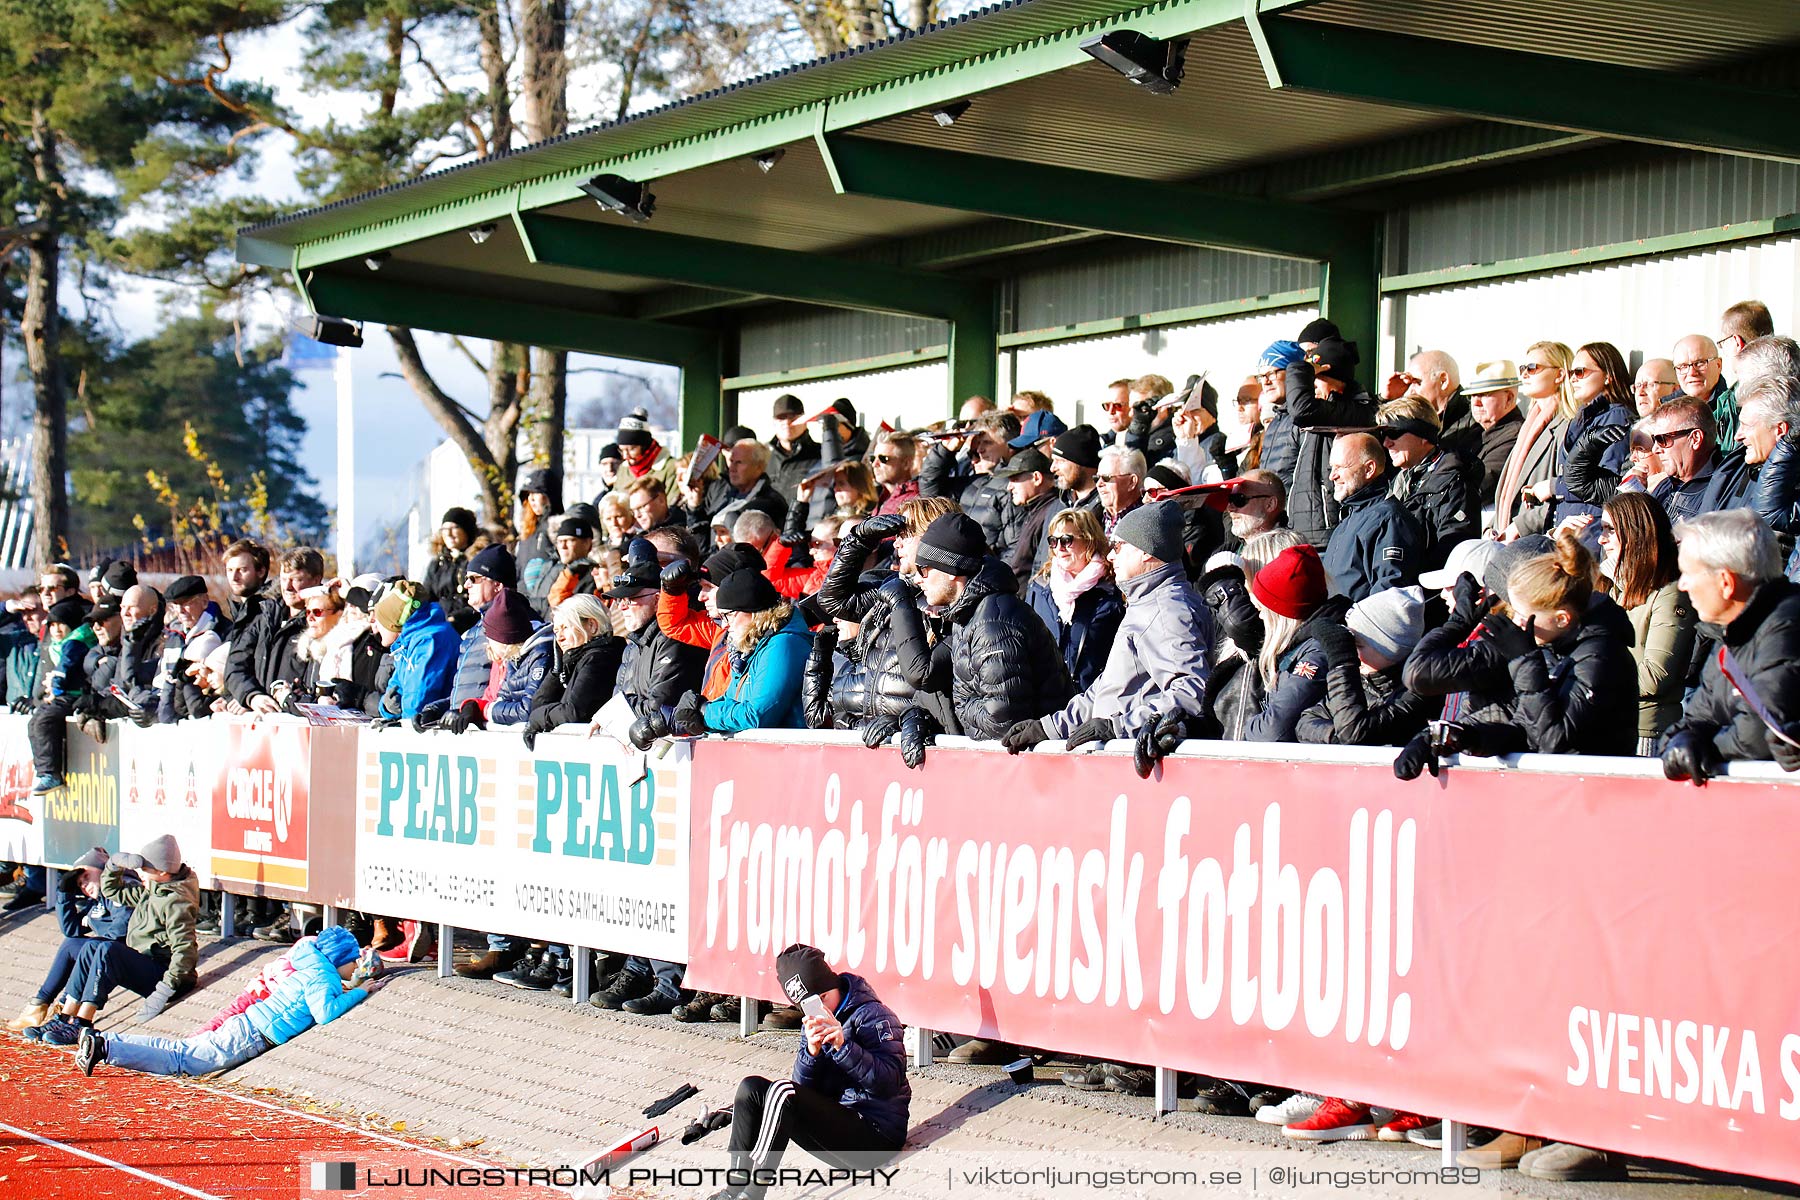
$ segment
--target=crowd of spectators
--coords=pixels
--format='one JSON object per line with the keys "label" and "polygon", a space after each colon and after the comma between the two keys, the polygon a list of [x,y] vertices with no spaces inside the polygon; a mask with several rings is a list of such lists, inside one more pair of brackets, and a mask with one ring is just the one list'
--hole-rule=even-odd
{"label": "crowd of spectators", "polygon": [[[1186,738],[1392,746],[1399,779],[1440,772],[1445,756],[1538,753],[1660,756],[1667,777],[1703,785],[1730,761],[1768,759],[1800,768],[1800,557],[1800,350],[1756,301],[1723,313],[1716,338],[1694,333],[1632,371],[1613,344],[1542,341],[1464,372],[1447,353],[1426,349],[1372,389],[1359,381],[1360,350],[1323,319],[1247,358],[1225,422],[1213,383],[1150,375],[1113,381],[1098,405],[1104,424],[1065,424],[1044,392],[1021,391],[1003,408],[976,396],[953,419],[922,430],[865,429],[848,399],[810,413],[791,395],[776,400],[769,442],[741,427],[683,456],[661,445],[641,411],[620,423],[604,494],[565,506],[555,472],[534,468],[520,482],[516,538],[459,507],[446,511],[423,579],[329,578],[319,552],[236,543],[223,556],[223,587],[186,575],[158,593],[120,561],[89,576],[55,563],[0,629],[7,694],[30,718],[39,793],[61,787],[67,720],[101,733],[109,717],[150,724],[323,703],[419,730],[517,729],[527,744],[546,729],[589,723],[647,749],[656,739],[766,728],[843,728],[919,767],[940,735],[999,742],[1008,751],[1128,740],[1142,777]],[[1229,1111],[1267,1110],[1296,1138],[1431,1137],[1427,1119],[1234,1082],[1188,1080],[1187,1096]],[[637,1013],[735,1020],[736,1000],[683,990],[681,965],[633,959],[610,964],[594,1003]],[[569,990],[569,950],[497,936],[465,973],[537,989]],[[1102,1064],[1073,1073],[1072,1086],[1138,1087],[1133,1069]],[[1606,1156],[1563,1146],[1544,1171],[1604,1173]],[[1487,1153],[1508,1166],[1531,1147],[1519,1138]],[[1011,1051],[971,1042],[965,1060]]]}

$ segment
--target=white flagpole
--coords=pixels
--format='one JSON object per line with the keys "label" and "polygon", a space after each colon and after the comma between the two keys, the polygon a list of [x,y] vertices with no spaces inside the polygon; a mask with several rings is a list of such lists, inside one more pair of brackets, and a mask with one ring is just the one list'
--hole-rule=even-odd
{"label": "white flagpole", "polygon": [[352,373],[352,355],[344,348],[338,346],[334,363],[337,388],[337,514],[336,543],[337,575],[347,579],[355,576],[355,439]]}

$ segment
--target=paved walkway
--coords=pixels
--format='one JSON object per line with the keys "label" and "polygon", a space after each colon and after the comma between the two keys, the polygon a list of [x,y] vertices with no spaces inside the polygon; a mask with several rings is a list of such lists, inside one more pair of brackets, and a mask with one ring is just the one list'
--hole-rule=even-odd
{"label": "paved walkway", "polygon": [[[766,1031],[741,1040],[734,1025],[686,1026],[666,1018],[634,1018],[490,983],[437,979],[430,964],[405,970],[376,998],[324,1029],[314,1030],[213,1082],[214,1086],[451,1150],[475,1148],[483,1160],[538,1166],[576,1163],[650,1124],[640,1109],[686,1082],[700,1094],[656,1121],[666,1138],[677,1134],[703,1109],[729,1104],[738,1080],[746,1074],[785,1075],[798,1035]],[[1149,1100],[1078,1093],[1049,1081],[1017,1087],[998,1068],[939,1066],[912,1073],[912,1131],[900,1172],[881,1194],[902,1197],[1046,1195],[1050,1186],[1000,1183],[994,1170],[1138,1165],[1197,1170],[1202,1195],[1321,1194],[1344,1187],[1281,1184],[1299,1170],[1373,1171],[1348,1188],[1356,1195],[1442,1195],[1453,1190],[1418,1178],[1437,1167],[1437,1153],[1371,1142],[1297,1148],[1257,1121],[1179,1114],[1155,1121]],[[1646,1166],[1635,1167],[1632,1184],[1548,1185],[1509,1172],[1485,1174],[1476,1187],[1496,1193],[1550,1197],[1652,1197],[1675,1200],[1748,1195],[1765,1185]],[[159,1032],[188,1032],[236,993],[280,949],[240,939],[202,944],[203,986],[146,1027]],[[56,942],[55,921],[43,910],[0,924],[0,1006],[10,1018],[35,988]],[[690,1152],[668,1144],[639,1161],[647,1165],[721,1164],[727,1134],[715,1133]],[[137,998],[122,992],[100,1027],[136,1028]],[[1193,1186],[1159,1190],[1153,1182],[1108,1186],[1113,1195],[1191,1195]],[[650,1184],[631,1193],[643,1197],[706,1194],[683,1186]],[[813,1165],[811,1158],[795,1153],[789,1165]],[[793,1195],[841,1194],[818,1188]]]}

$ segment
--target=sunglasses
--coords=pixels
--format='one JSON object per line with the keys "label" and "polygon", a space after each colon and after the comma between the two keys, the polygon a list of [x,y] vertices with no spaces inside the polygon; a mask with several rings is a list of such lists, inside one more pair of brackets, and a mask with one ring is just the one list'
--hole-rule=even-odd
{"label": "sunglasses", "polygon": [[1591,367],[1572,367],[1567,370],[1567,375],[1572,381],[1579,382],[1591,374],[1600,374],[1599,368]]}
{"label": "sunglasses", "polygon": [[901,461],[898,456],[885,454],[877,454],[873,456],[873,461],[877,463],[886,465],[895,463]]}
{"label": "sunglasses", "polygon": [[1072,535],[1063,534],[1047,536],[1046,543],[1052,550],[1069,549],[1080,543],[1084,540]]}
{"label": "sunglasses", "polygon": [[1101,408],[1105,411],[1111,413],[1117,413],[1125,410],[1126,405],[1116,402],[1111,401],[1101,402]]}
{"label": "sunglasses", "polygon": [[1651,439],[1654,445],[1660,449],[1665,449],[1670,447],[1678,441],[1692,433],[1698,431],[1698,427],[1687,427],[1681,430],[1652,434]]}
{"label": "sunglasses", "polygon": [[1542,371],[1558,369],[1549,364],[1526,362],[1519,366],[1519,371],[1522,378],[1528,378]]}
{"label": "sunglasses", "polygon": [[327,608],[313,608],[309,607],[304,610],[306,618],[309,620],[322,617],[328,614],[331,610]]}
{"label": "sunglasses", "polygon": [[1271,498],[1263,493],[1247,493],[1235,492],[1227,497],[1227,502],[1230,507],[1240,509],[1257,500]]}

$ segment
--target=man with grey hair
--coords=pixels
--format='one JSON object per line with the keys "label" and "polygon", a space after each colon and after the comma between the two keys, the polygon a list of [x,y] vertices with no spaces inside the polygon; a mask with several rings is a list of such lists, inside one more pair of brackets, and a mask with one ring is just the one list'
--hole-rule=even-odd
{"label": "man with grey hair", "polygon": [[1684,394],[1711,406],[1720,444],[1735,445],[1737,406],[1731,385],[1724,379],[1723,362],[1716,341],[1701,334],[1691,334],[1675,342],[1673,353],[1678,385]]}
{"label": "man with grey hair", "polygon": [[1104,531],[1110,535],[1120,519],[1143,503],[1143,485],[1147,470],[1144,456],[1140,451],[1114,446],[1101,451],[1096,479],[1101,505],[1099,514]]}
{"label": "man with grey hair", "polygon": [[[1761,464],[1755,484],[1748,492],[1748,504],[1777,534],[1792,537],[1800,533],[1800,376],[1780,374],[1756,378],[1744,388],[1740,435],[1747,457],[1756,456]],[[1788,574],[1792,578],[1800,558],[1800,551],[1790,560]]]}
{"label": "man with grey hair", "polygon": [[727,486],[720,494],[722,502],[710,515],[715,524],[721,520],[729,527],[742,513],[755,510],[766,513],[778,529],[786,517],[789,505],[767,472],[771,451],[767,444],[751,438],[734,443],[726,453]]}
{"label": "man with grey hair", "polygon": [[1755,381],[1770,376],[1800,377],[1800,345],[1793,338],[1782,335],[1769,335],[1754,339],[1744,346],[1736,358],[1737,390],[1740,395]]}
{"label": "man with grey hair", "polygon": [[1439,415],[1441,431],[1438,444],[1439,449],[1458,453],[1467,461],[1474,461],[1482,456],[1483,428],[1472,411],[1470,402],[1463,392],[1459,367],[1453,357],[1441,350],[1422,350],[1414,354],[1403,371],[1390,376],[1384,388],[1383,400],[1390,401],[1409,395],[1416,395],[1430,402]]}
{"label": "man with grey hair", "polygon": [[1677,526],[1679,583],[1719,650],[1704,656],[1699,687],[1687,700],[1682,719],[1664,735],[1662,761],[1666,777],[1702,785],[1731,761],[1769,759],[1770,739],[1762,717],[1726,674],[1727,668],[1785,729],[1800,718],[1800,586],[1783,579],[1777,542],[1772,531],[1749,510],[1737,509],[1700,516]]}
{"label": "man with grey hair", "polygon": [[732,526],[732,542],[750,544],[763,554],[766,562],[769,556],[769,549],[779,536],[780,530],[766,512],[759,509],[749,509],[739,514]]}
{"label": "man with grey hair", "polygon": [[1800,419],[1796,419],[1793,381],[1785,377],[1762,377],[1737,390],[1739,450],[1722,458],[1701,501],[1700,512],[1756,506],[1760,495],[1759,484],[1772,450],[1794,429],[1800,429]]}

